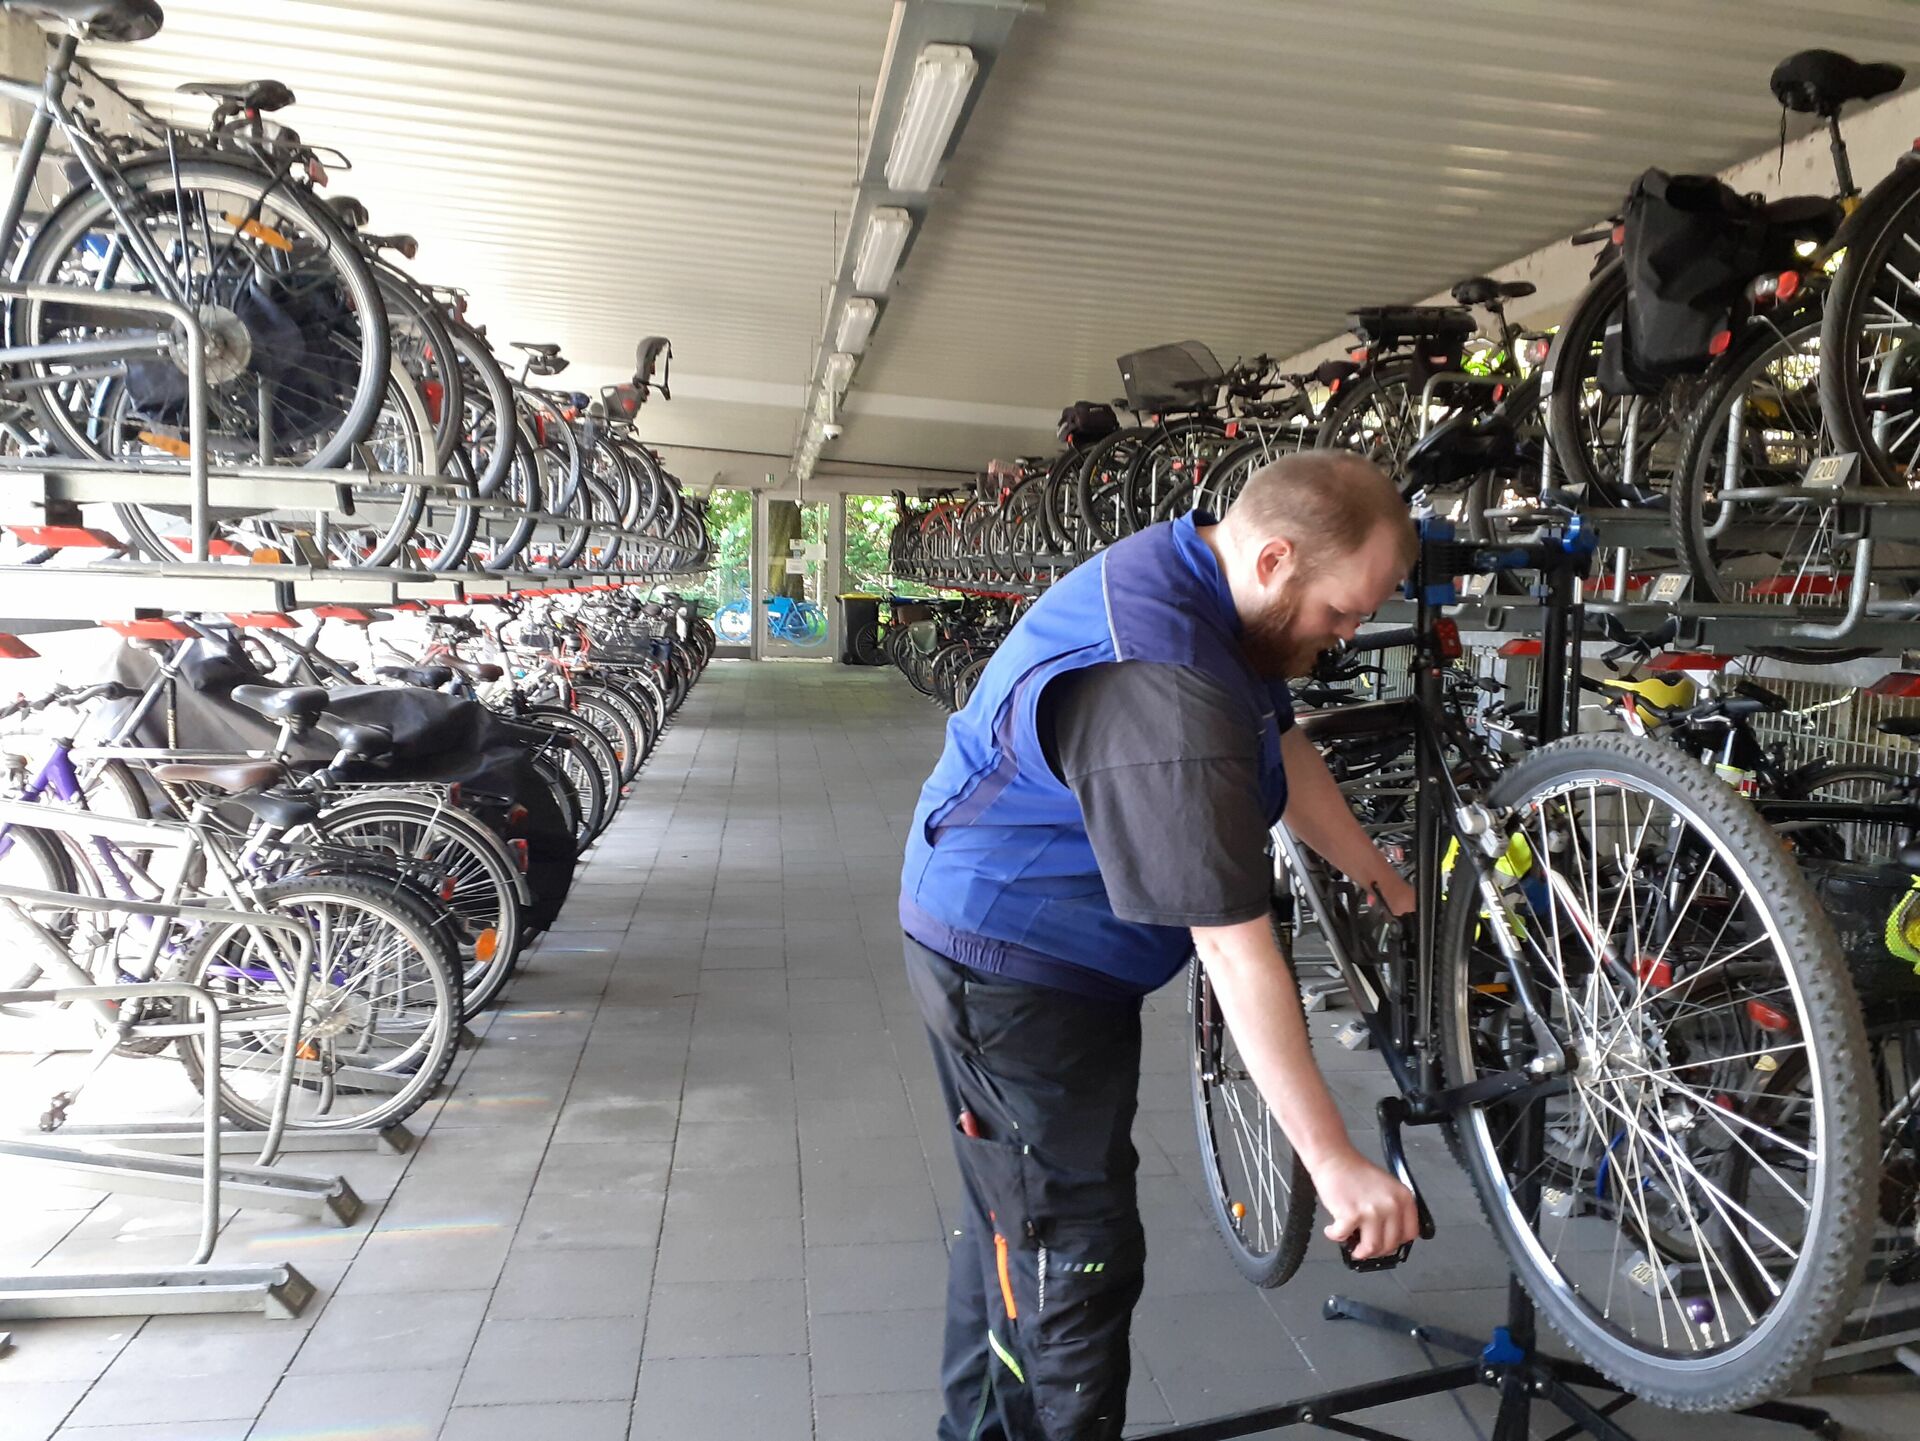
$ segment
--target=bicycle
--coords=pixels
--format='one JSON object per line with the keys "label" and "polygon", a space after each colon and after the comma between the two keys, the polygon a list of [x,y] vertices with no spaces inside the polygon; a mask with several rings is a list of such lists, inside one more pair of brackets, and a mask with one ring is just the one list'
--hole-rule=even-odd
{"label": "bicycle", "polygon": [[[1275,843],[1396,1085],[1379,1112],[1388,1164],[1411,1184],[1399,1135],[1404,1124],[1442,1124],[1524,1292],[1575,1351],[1618,1388],[1678,1410],[1750,1406],[1789,1389],[1822,1354],[1863,1274],[1873,1145],[1864,1028],[1834,933],[1798,870],[1738,794],[1704,770],[1633,736],[1561,736],[1571,712],[1562,658],[1580,631],[1576,589],[1593,547],[1577,519],[1498,552],[1455,541],[1444,523],[1423,522],[1411,697],[1300,717],[1301,726],[1354,739],[1413,733],[1417,779],[1410,857],[1421,903],[1411,926],[1390,923],[1279,827]],[[1215,1222],[1242,1272],[1273,1285],[1287,1276],[1305,1244],[1313,1210],[1310,1182],[1247,1083],[1200,970],[1192,977],[1195,1108]],[[1536,750],[1509,765],[1494,757],[1448,698],[1444,672],[1459,648],[1436,611],[1457,575],[1521,565],[1551,585]]]}

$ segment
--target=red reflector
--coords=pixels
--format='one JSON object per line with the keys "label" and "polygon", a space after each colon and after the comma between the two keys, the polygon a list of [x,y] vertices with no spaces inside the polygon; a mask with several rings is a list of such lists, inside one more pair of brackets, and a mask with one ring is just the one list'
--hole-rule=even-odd
{"label": "red reflector", "polygon": [[6,528],[25,544],[62,548],[90,548],[120,550],[122,543],[106,532],[82,526],[45,526],[17,525]]}
{"label": "red reflector", "polygon": [[462,804],[462,788],[459,782],[450,783],[447,789],[447,797],[450,804],[457,807]]}
{"label": "red reflector", "polygon": [[457,890],[457,883],[453,877],[449,876],[442,880],[438,889],[439,896],[442,901],[451,903]]}
{"label": "red reflector", "polygon": [[1369,350],[1363,347],[1348,351],[1348,360],[1360,364],[1365,364],[1369,357]]}
{"label": "red reflector", "polygon": [[[208,558],[226,558],[243,556],[249,553],[231,542],[215,537],[210,537],[207,549]],[[167,538],[170,544],[183,553],[189,553],[191,549],[191,539],[183,536],[172,536]]]}
{"label": "red reflector", "polygon": [[1710,340],[1708,348],[1710,354],[1717,357],[1724,354],[1730,347],[1732,340],[1732,331],[1724,329],[1715,333]]}
{"label": "red reflector", "polygon": [[1457,624],[1452,619],[1440,618],[1433,622],[1432,629],[1437,653],[1441,659],[1450,661],[1460,658],[1464,652]]}
{"label": "red reflector", "polygon": [[1920,672],[1904,671],[1895,671],[1883,677],[1866,688],[1868,694],[1885,697],[1907,698],[1920,697]]}
{"label": "red reflector", "polygon": [[1673,968],[1669,961],[1647,956],[1639,956],[1633,966],[1635,976],[1652,989],[1663,990],[1669,987],[1673,980]]}
{"label": "red reflector", "polygon": [[18,636],[0,633],[0,659],[21,659],[38,658],[40,654]]}
{"label": "red reflector", "polygon": [[226,620],[237,627],[267,629],[295,629],[295,623],[287,615],[277,612],[259,612],[257,613],[226,613]]}
{"label": "red reflector", "polygon": [[1613,227],[1611,237],[1612,243],[1617,246],[1624,244],[1625,234],[1625,224],[1619,224]]}
{"label": "red reflector", "polygon": [[432,421],[436,426],[440,423],[445,396],[445,387],[442,382],[430,380],[423,384],[422,389],[427,410]]}
{"label": "red reflector", "polygon": [[195,638],[196,633],[178,622],[164,619],[143,619],[145,620],[102,621],[102,626],[128,638],[164,640],[185,640]]}
{"label": "red reflector", "polygon": [[1671,652],[1654,657],[1648,664],[1647,669],[1656,672],[1693,671],[1718,671],[1730,664],[1732,657],[1703,653]]}
{"label": "red reflector", "polygon": [[534,427],[537,443],[543,446],[547,443],[548,424],[546,415],[542,412],[535,412],[533,416]]}
{"label": "red reflector", "polygon": [[1227,439],[1237,439],[1241,430],[1237,421],[1232,421],[1227,423],[1224,434]]}
{"label": "red reflector", "polygon": [[1850,588],[1851,577],[1812,575],[1778,576],[1753,583],[1750,588],[1750,594],[1764,596],[1828,596],[1844,592]]}
{"label": "red reflector", "polygon": [[1508,658],[1531,657],[1542,655],[1543,651],[1543,644],[1541,640],[1532,638],[1519,638],[1503,643],[1496,653],[1499,657]]}
{"label": "red reflector", "polygon": [[526,820],[529,814],[528,808],[523,805],[516,803],[510,807],[506,814],[506,823],[510,826],[518,826]]}
{"label": "red reflector", "polygon": [[1760,1000],[1748,1000],[1745,1008],[1748,1019],[1761,1030],[1778,1033],[1789,1031],[1793,1026],[1791,1018],[1784,1012]]}
{"label": "red reflector", "polygon": [[1802,286],[1802,277],[1798,271],[1784,271],[1777,277],[1775,292],[1775,301],[1782,303],[1790,301],[1798,292]]}
{"label": "red reflector", "polygon": [[507,843],[515,858],[516,865],[521,873],[526,873],[529,865],[528,840],[515,838],[510,839]]}

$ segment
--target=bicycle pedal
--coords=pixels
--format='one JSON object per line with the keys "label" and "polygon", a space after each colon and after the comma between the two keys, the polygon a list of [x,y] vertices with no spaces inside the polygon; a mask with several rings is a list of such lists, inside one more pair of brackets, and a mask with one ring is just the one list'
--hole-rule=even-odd
{"label": "bicycle pedal", "polygon": [[1334,1036],[1339,1045],[1350,1051],[1370,1050],[1374,1048],[1374,1042],[1371,1030],[1363,1018],[1356,1018],[1335,1029]]}
{"label": "bicycle pedal", "polygon": [[1342,1260],[1347,1269],[1360,1273],[1383,1271],[1397,1267],[1409,1258],[1413,1243],[1407,1241],[1395,1251],[1382,1256],[1356,1260],[1352,1253],[1353,1241],[1349,1238],[1338,1243]]}

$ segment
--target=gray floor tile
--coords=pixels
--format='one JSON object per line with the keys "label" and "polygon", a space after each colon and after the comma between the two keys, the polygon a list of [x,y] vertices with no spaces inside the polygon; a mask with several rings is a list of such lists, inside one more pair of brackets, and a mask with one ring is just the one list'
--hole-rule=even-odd
{"label": "gray floor tile", "polygon": [[23,1383],[0,1390],[0,1404],[4,1404],[8,1431],[8,1441],[13,1441],[16,1429],[22,1441],[43,1441],[52,1436],[87,1391],[89,1382],[82,1380],[66,1380]]}
{"label": "gray floor tile", "polygon": [[648,1360],[642,1368],[634,1408],[631,1441],[737,1441],[744,1437],[786,1438],[807,1436],[812,1421],[807,1359],[798,1355],[723,1358]]}
{"label": "gray floor tile", "polygon": [[630,1418],[630,1405],[623,1401],[457,1407],[450,1411],[436,1441],[566,1441],[626,1441]]}
{"label": "gray floor tile", "polygon": [[59,1441],[244,1441],[254,1424],[251,1418],[237,1420],[119,1425],[94,1427],[64,1427],[55,1434]]}
{"label": "gray floor tile", "polygon": [[403,1437],[436,1435],[445,1418],[461,1374],[455,1369],[373,1372],[347,1383],[334,1376],[290,1376],[281,1383],[250,1436],[250,1441],[303,1441],[315,1433]]}
{"label": "gray floor tile", "polygon": [[809,1310],[818,1315],[850,1312],[923,1309],[944,1293],[948,1265],[947,1250],[938,1240],[898,1243],[808,1247],[804,1256]]}
{"label": "gray floor tile", "polygon": [[356,1374],[363,1371],[436,1370],[463,1366],[488,1307],[489,1292],[478,1290],[440,1293],[411,1292],[398,1295],[342,1295],[333,1297],[288,1370],[293,1375]]}
{"label": "gray floor tile", "polygon": [[813,1318],[811,1335],[815,1392],[820,1395],[865,1394],[923,1390],[938,1383],[944,1312],[925,1309],[824,1315]]}
{"label": "gray floor tile", "polygon": [[822,1183],[808,1186],[804,1194],[805,1238],[809,1246],[851,1245],[900,1241],[937,1241],[943,1233],[929,1180],[902,1185],[839,1185]]}
{"label": "gray floor tile", "polygon": [[617,1401],[632,1397],[641,1348],[641,1323],[635,1318],[615,1320],[593,1319],[488,1320],[482,1328],[456,1395],[461,1406],[570,1401]]}
{"label": "gray floor tile", "polygon": [[894,1441],[931,1435],[942,1408],[938,1391],[927,1391],[883,1394],[819,1396],[816,1406],[815,1441]]}
{"label": "gray floor tile", "polygon": [[487,1313],[489,1319],[630,1317],[646,1315],[654,1252],[645,1248],[597,1249],[520,1249],[510,1256]]}
{"label": "gray floor tile", "polygon": [[654,1287],[647,1319],[645,1354],[648,1359],[803,1354],[807,1351],[806,1287],[799,1281],[710,1282],[664,1283]]}

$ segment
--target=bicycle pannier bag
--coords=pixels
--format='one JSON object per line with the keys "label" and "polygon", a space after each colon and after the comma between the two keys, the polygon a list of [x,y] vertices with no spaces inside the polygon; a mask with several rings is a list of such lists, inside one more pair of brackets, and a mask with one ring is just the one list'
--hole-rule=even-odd
{"label": "bicycle pannier bag", "polygon": [[1634,182],[1626,202],[1623,251],[1628,287],[1626,315],[1632,367],[1646,374],[1664,375],[1697,371],[1709,364],[1711,338],[1727,324],[1731,307],[1764,261],[1768,228],[1759,203],[1710,176],[1670,174],[1650,168]]}
{"label": "bicycle pannier bag", "polygon": [[1079,400],[1063,410],[1057,427],[1057,437],[1062,443],[1077,448],[1088,446],[1116,432],[1120,426],[1112,406],[1101,403]]}

